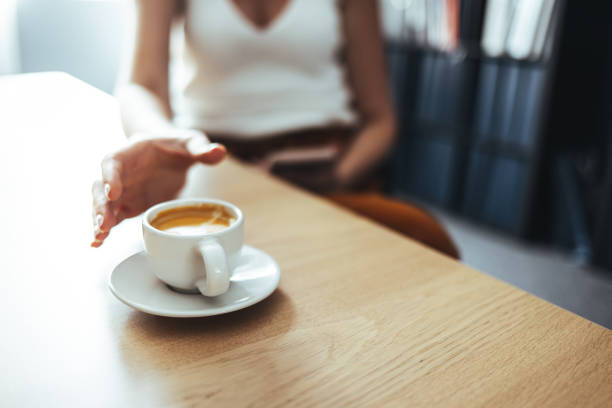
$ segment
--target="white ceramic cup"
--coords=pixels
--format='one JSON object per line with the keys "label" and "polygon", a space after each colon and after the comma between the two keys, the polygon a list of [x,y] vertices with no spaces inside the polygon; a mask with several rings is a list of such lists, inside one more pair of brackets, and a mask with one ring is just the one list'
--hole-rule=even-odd
{"label": "white ceramic cup", "polygon": [[[144,213],[142,221],[144,244],[150,266],[157,277],[174,289],[180,292],[195,293],[199,292],[205,296],[217,296],[223,294],[229,289],[232,272],[237,265],[243,243],[243,232],[244,218],[240,209],[232,204],[221,200],[207,199],[181,199],[164,202],[153,206]],[[156,229],[150,223],[159,212],[173,208],[207,203],[221,205],[236,217],[235,221],[225,229],[216,232],[190,235],[181,235]]]}

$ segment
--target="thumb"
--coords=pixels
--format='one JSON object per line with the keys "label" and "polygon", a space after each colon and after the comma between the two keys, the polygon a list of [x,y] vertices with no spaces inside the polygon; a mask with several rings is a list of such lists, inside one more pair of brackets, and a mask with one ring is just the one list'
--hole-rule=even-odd
{"label": "thumb", "polygon": [[187,140],[186,147],[187,152],[188,152],[193,160],[205,164],[215,164],[221,161],[225,157],[227,152],[225,146],[217,143],[210,143],[204,136],[193,136]]}

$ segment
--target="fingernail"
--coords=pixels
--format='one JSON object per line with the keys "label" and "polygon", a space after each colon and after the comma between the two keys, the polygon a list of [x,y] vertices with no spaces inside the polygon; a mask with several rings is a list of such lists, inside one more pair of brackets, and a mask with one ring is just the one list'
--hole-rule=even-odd
{"label": "fingernail", "polygon": [[205,141],[200,138],[191,138],[187,143],[187,149],[191,154],[196,156],[208,153],[218,147],[220,145],[217,143],[209,143]]}
{"label": "fingernail", "polygon": [[106,198],[110,199],[109,195],[111,187],[110,186],[107,182],[104,186],[104,190],[106,197]]}
{"label": "fingernail", "polygon": [[96,226],[98,229],[101,228],[102,225],[104,221],[104,219],[103,215],[99,214],[96,217]]}

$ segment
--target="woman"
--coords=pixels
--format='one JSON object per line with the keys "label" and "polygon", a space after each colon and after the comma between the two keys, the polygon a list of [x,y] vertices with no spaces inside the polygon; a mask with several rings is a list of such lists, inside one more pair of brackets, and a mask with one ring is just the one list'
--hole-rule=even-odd
{"label": "woman", "polygon": [[[103,179],[93,186],[95,235],[92,246],[100,246],[112,227],[126,218],[137,215],[153,204],[174,197],[184,184],[186,171],[194,163],[216,164],[226,156],[226,149],[236,156],[313,190],[329,192],[350,188],[367,178],[391,146],[395,132],[395,119],[390,99],[383,57],[376,0],[252,0],[160,1],[138,0],[136,4],[136,36],[129,82],[118,89],[124,127],[131,142],[126,148],[107,157],[102,164]],[[169,39],[173,18],[181,14],[185,17],[185,51],[184,66],[187,79],[178,104],[171,107],[169,93]]]}

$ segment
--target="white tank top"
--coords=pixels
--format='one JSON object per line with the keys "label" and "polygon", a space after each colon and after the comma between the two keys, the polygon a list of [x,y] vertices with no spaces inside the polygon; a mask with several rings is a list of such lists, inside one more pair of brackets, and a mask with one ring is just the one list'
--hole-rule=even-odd
{"label": "white tank top", "polygon": [[249,138],[312,127],[331,125],[351,125],[357,117],[351,108],[351,95],[345,83],[345,72],[337,57],[343,45],[338,6],[335,0],[291,0],[268,27],[261,29],[256,27],[231,0],[188,0],[186,9],[184,63],[183,69],[185,81],[182,93],[175,108],[177,123],[182,126],[202,129],[207,132]]}

